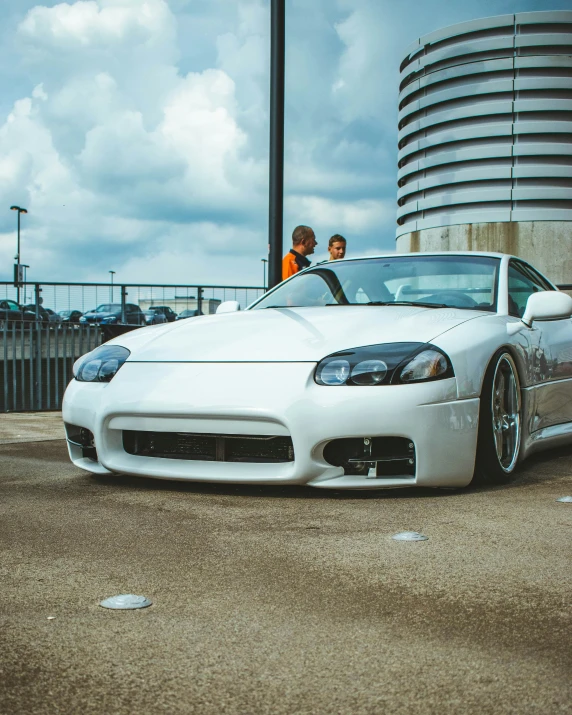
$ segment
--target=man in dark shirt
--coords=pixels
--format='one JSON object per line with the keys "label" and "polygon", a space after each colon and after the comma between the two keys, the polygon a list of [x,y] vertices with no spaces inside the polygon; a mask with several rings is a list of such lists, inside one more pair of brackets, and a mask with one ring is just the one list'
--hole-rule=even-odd
{"label": "man in dark shirt", "polygon": [[345,238],[339,234],[335,234],[329,239],[328,250],[330,255],[329,260],[336,260],[343,259],[345,256],[347,243]]}
{"label": "man in dark shirt", "polygon": [[282,281],[303,269],[309,267],[311,263],[306,256],[313,254],[317,243],[314,232],[309,226],[300,225],[295,228],[292,235],[293,248],[284,256],[282,264]]}

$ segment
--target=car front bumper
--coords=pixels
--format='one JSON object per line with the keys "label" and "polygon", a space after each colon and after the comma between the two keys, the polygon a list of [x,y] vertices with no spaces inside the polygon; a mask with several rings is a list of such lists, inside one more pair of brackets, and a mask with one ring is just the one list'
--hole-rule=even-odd
{"label": "car front bumper", "polygon": [[[77,466],[95,473],[118,473],[166,479],[267,485],[294,484],[337,489],[368,489],[415,486],[463,487],[471,481],[474,469],[478,424],[479,399],[458,400],[455,378],[419,384],[371,387],[323,387],[313,381],[315,363],[141,363],[128,361],[109,384],[71,382],[64,397],[63,416],[66,423],[86,428],[93,433],[98,461],[83,458],[81,448],[68,443],[71,459]],[[123,446],[123,430],[202,434],[291,436],[295,459],[289,462],[271,463],[204,461],[143,456],[126,453]],[[376,437],[404,437],[415,444],[415,474],[378,477],[344,474],[344,468],[330,465],[324,458],[324,447],[333,439]]]}

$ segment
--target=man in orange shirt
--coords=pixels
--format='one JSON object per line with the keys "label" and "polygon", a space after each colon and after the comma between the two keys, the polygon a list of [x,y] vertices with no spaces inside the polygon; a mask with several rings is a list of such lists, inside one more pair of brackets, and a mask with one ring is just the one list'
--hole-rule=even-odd
{"label": "man in orange shirt", "polygon": [[308,259],[307,256],[313,253],[317,243],[314,232],[309,226],[299,225],[294,230],[292,236],[293,247],[284,257],[282,263],[282,281],[303,269],[309,267],[311,263]]}

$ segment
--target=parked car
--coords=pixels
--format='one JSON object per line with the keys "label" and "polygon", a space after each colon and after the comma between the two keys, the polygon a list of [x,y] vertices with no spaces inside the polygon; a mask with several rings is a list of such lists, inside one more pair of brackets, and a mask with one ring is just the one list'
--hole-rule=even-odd
{"label": "parked car", "polygon": [[176,320],[180,320],[188,318],[195,317],[201,315],[203,315],[203,313],[197,309],[188,309],[183,311],[177,315]]}
{"label": "parked car", "polygon": [[143,311],[145,316],[147,325],[153,325],[167,323],[167,319],[164,313],[159,310],[151,308],[149,310]]}
{"label": "parked car", "polygon": [[68,323],[79,323],[79,320],[83,313],[78,310],[63,310],[58,312],[58,313],[61,318],[61,322]]}
{"label": "parked car", "polygon": [[5,299],[0,301],[0,321],[31,321],[35,320],[35,313],[32,313],[23,306],[18,305],[15,301]]}
{"label": "parked car", "polygon": [[87,354],[77,362],[62,405],[71,460],[79,467],[98,474],[128,474],[167,479],[269,485],[302,485],[338,489],[365,489],[427,487],[459,488],[478,482],[501,485],[515,478],[520,462],[538,450],[572,444],[572,299],[522,259],[502,253],[405,254],[340,260],[308,268],[275,287],[242,312],[235,300],[220,304],[217,314],[187,325],[123,335]]}
{"label": "parked car", "polygon": [[177,314],[168,306],[157,306],[153,305],[148,309],[156,311],[161,311],[165,315],[167,322],[172,322],[176,320]]}
{"label": "parked car", "polygon": [[[85,313],[78,321],[82,324],[90,324],[94,325],[103,324],[118,324],[122,323],[122,309],[121,304],[102,304],[93,311]],[[125,323],[145,326],[147,323],[145,315],[136,304],[125,303]]]}
{"label": "parked car", "polygon": [[42,322],[51,322],[50,313],[42,306],[37,306],[34,304],[29,304],[24,306],[24,309],[29,312],[33,313],[34,317],[34,320],[36,320],[36,307],[37,311],[38,319]]}
{"label": "parked car", "polygon": [[49,316],[49,321],[53,323],[58,323],[62,322],[61,320],[61,316],[53,310],[49,308],[45,309]]}

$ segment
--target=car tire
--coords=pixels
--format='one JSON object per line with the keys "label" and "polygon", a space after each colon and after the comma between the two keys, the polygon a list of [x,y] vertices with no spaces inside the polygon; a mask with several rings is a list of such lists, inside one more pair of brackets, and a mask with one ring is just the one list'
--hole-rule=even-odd
{"label": "car tire", "polygon": [[480,400],[479,421],[475,473],[471,484],[484,484],[495,485],[508,483],[516,477],[522,440],[522,400],[519,376],[513,357],[506,349],[501,349],[495,354],[488,367],[483,383]]}

